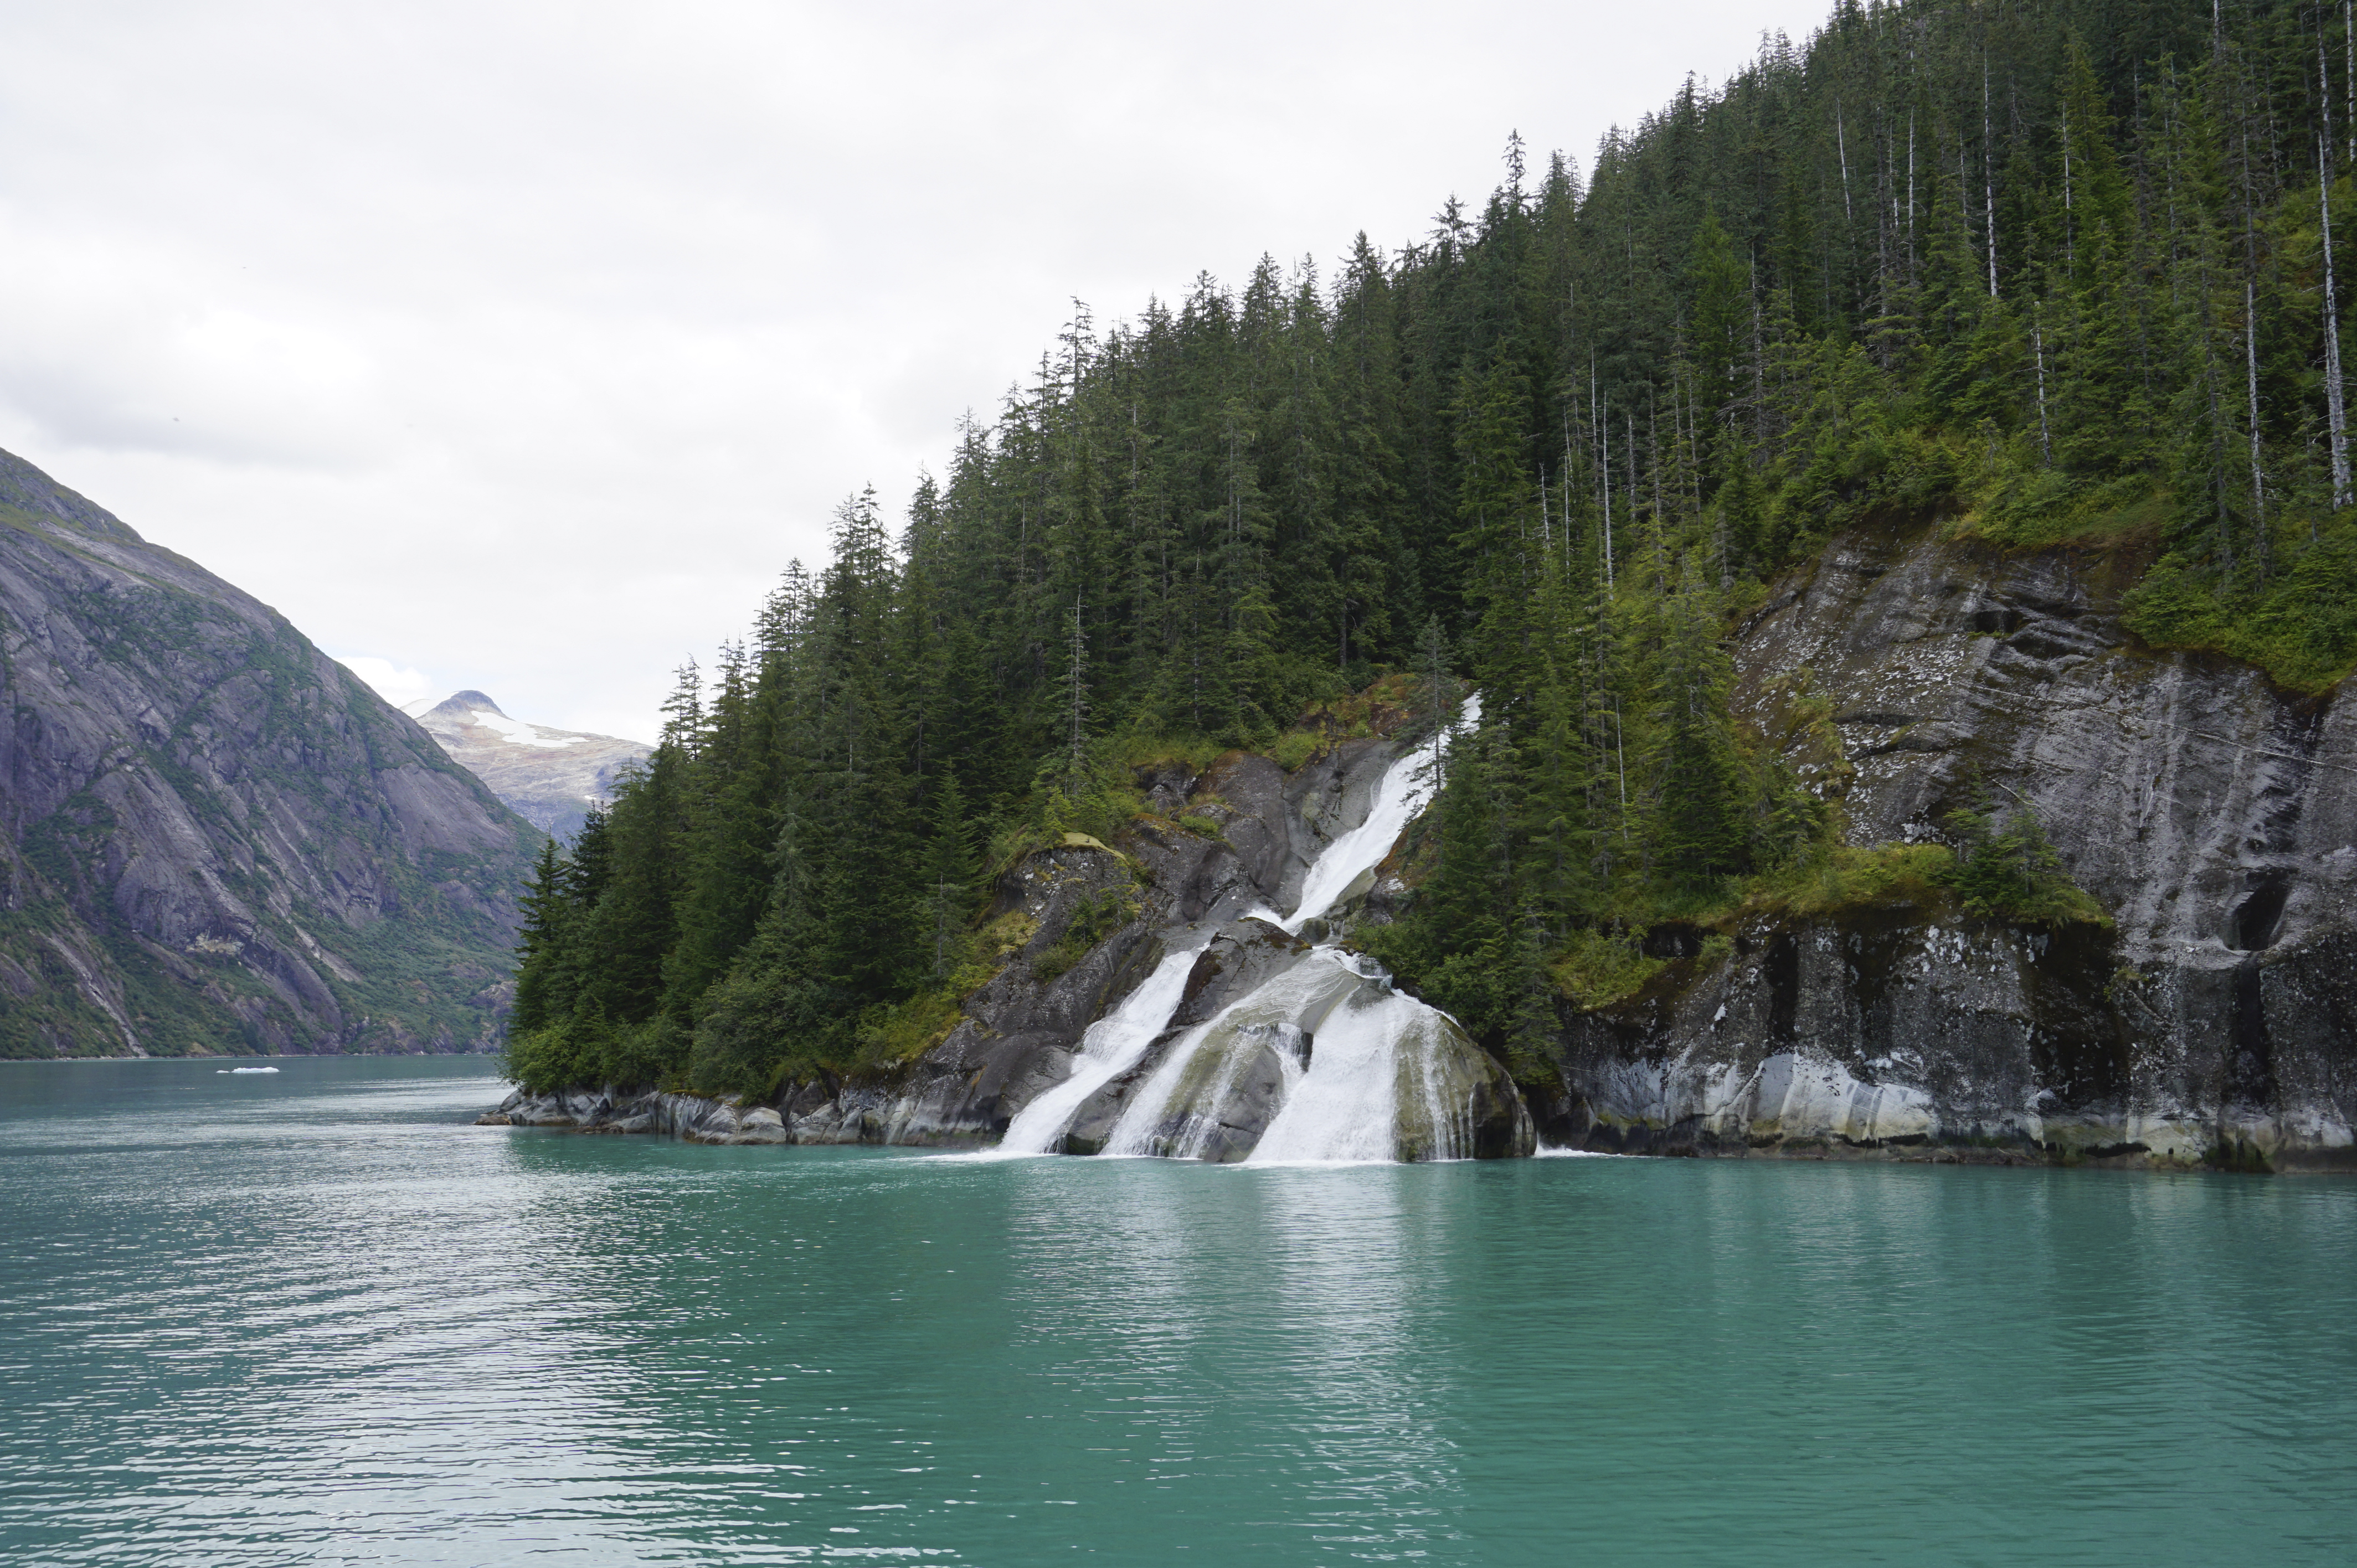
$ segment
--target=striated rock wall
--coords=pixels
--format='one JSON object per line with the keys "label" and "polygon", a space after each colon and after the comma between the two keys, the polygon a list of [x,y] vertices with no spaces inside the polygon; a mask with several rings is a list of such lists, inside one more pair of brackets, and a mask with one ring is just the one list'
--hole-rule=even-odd
{"label": "striated rock wall", "polygon": [[0,1056],[490,1048],[510,998],[515,900],[538,837],[416,728],[266,607],[124,525],[14,456],[0,453]]}
{"label": "striated rock wall", "polygon": [[2143,650],[2120,624],[2120,596],[2142,564],[2131,553],[2061,551],[2009,555],[1924,533],[1842,538],[1779,588],[1737,640],[1740,703],[1846,811],[1850,840],[1862,845],[1939,840],[1941,819],[1984,780],[2001,803],[2034,807],[2072,873],[2115,917],[2116,929],[2017,929],[1935,908],[1862,910],[1837,919],[1756,921],[1719,962],[1684,959],[1628,1004],[1565,1019],[1558,1060],[1565,1091],[1543,1111],[1549,1137],[1590,1147],[1658,1151],[2222,1165],[2286,1170],[2357,1168],[2357,706],[2348,684],[2320,698],[2277,693],[2255,671],[2219,658]]}

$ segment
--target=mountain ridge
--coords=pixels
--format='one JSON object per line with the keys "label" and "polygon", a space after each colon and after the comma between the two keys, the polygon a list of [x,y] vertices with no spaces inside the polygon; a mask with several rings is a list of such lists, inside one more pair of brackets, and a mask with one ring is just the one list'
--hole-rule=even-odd
{"label": "mountain ridge", "polygon": [[127,524],[17,456],[0,451],[0,692],[13,718],[0,735],[0,1057],[488,1048],[496,1042],[511,993],[516,896],[539,835],[398,713],[268,607],[182,555],[147,542]]}
{"label": "mountain ridge", "polygon": [[652,747],[623,738],[561,729],[511,718],[486,693],[468,688],[437,701],[417,699],[401,709],[418,722],[452,759],[481,779],[504,803],[543,832],[562,839],[577,835],[589,811],[609,800],[619,770],[650,756]]}

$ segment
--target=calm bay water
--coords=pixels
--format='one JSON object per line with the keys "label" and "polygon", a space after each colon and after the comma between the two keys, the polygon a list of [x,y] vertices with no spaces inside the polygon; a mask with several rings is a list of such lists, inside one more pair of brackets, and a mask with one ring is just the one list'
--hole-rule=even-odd
{"label": "calm bay water", "polygon": [[203,1062],[0,1065],[0,1559],[12,1563],[776,1563],[830,1558],[986,1564],[1050,1563],[2345,1563],[2357,1530],[2357,1183],[2225,1177],[1640,1160],[1254,1171],[1138,1161],[984,1161],[850,1150],[740,1149],[465,1126],[500,1090],[479,1061],[286,1060],[276,1076],[223,1076]]}

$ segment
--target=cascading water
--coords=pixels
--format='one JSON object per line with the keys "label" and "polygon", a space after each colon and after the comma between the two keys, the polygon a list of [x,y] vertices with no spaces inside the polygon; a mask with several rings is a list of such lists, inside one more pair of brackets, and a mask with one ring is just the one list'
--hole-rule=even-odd
{"label": "cascading water", "polygon": [[[1446,735],[1437,733],[1425,744],[1396,760],[1378,780],[1366,821],[1334,840],[1306,872],[1295,913],[1277,923],[1289,933],[1297,934],[1309,919],[1322,917],[1351,891],[1360,877],[1372,872],[1389,854],[1404,831],[1430,800]],[[1468,698],[1459,714],[1459,726],[1477,726],[1481,714],[1479,694]]]}
{"label": "cascading water", "polygon": [[1476,1153],[1471,1107],[1496,1071],[1444,1014],[1393,989],[1381,968],[1336,946],[1318,946],[1295,965],[1179,1037],[1115,1124],[1103,1153],[1191,1159],[1246,1158],[1250,1164],[1464,1159]]}
{"label": "cascading water", "polygon": [[1247,1136],[1258,1129],[1239,1124],[1242,1102],[1261,1105],[1284,1099],[1307,1077],[1310,1044],[1327,1016],[1361,982],[1339,949],[1318,948],[1299,963],[1272,978],[1178,1039],[1112,1129],[1103,1153],[1197,1159],[1228,1155],[1229,1128]]}
{"label": "cascading water", "polygon": [[1361,982],[1329,1015],[1315,1036],[1314,1061],[1248,1156],[1252,1164],[1469,1158],[1475,1152],[1472,1102],[1488,1074],[1471,1072],[1470,1046],[1447,1015],[1392,988],[1388,975],[1370,961],[1341,954],[1339,959]]}
{"label": "cascading water", "polygon": [[[1478,1104],[1509,1104],[1513,1134],[1501,1152],[1529,1152],[1529,1120],[1499,1071],[1448,1015],[1394,990],[1380,966],[1333,945],[1318,945],[1211,1018],[1178,1034],[1114,1121],[1101,1147],[1106,1155],[1292,1163],[1451,1159],[1476,1154]],[[1061,1147],[1078,1113],[1098,1092],[1146,1058],[1179,1005],[1196,953],[1174,952],[1112,1014],[1089,1029],[1069,1079],[1037,1098],[1016,1117],[1000,1146],[1007,1153],[1046,1153]],[[1336,838],[1308,869],[1294,915],[1262,918],[1291,936],[1354,894],[1430,799],[1442,736],[1393,762],[1377,782],[1366,822]],[[1469,699],[1459,722],[1479,723],[1479,699]]]}
{"label": "cascading water", "polygon": [[1181,999],[1197,954],[1192,949],[1168,953],[1154,971],[1114,1011],[1087,1028],[1069,1078],[1036,1097],[1012,1120],[999,1147],[1005,1153],[1041,1154],[1058,1151],[1076,1112],[1099,1088],[1133,1067],[1167,1027]]}

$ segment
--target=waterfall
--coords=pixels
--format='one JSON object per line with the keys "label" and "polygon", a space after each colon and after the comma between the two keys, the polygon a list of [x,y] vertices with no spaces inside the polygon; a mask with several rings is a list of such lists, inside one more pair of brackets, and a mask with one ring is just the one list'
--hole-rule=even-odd
{"label": "waterfall", "polygon": [[1253,1164],[1355,1162],[1466,1158],[1475,1153],[1471,1105],[1494,1070],[1443,1013],[1394,990],[1380,966],[1336,947],[1320,945],[1295,965],[1178,1037],[1116,1123],[1103,1148],[1106,1155],[1215,1160],[1242,1155]]}
{"label": "waterfall", "polygon": [[[1208,1019],[1178,1035],[1115,1120],[1103,1144],[1103,1154],[1262,1164],[1453,1159],[1475,1155],[1479,1108],[1510,1111],[1522,1153],[1530,1144],[1528,1118],[1502,1074],[1447,1015],[1395,990],[1379,964],[1332,945],[1318,945]],[[1032,1101],[1013,1120],[1000,1147],[1006,1154],[1057,1151],[1090,1099],[1142,1061],[1168,1031],[1199,954],[1173,951],[1115,1010],[1087,1031],[1069,1078]],[[1442,735],[1392,762],[1376,783],[1366,821],[1333,840],[1307,870],[1293,916],[1258,915],[1291,937],[1358,891],[1431,797]],[[1477,698],[1467,700],[1460,722],[1479,723]]]}
{"label": "waterfall", "polygon": [[[1403,832],[1430,800],[1437,771],[1437,764],[1447,736],[1438,732],[1420,746],[1394,762],[1378,780],[1366,821],[1330,843],[1307,871],[1295,913],[1277,923],[1290,934],[1297,934],[1309,919],[1321,917],[1388,855]],[[1468,699],[1459,713],[1459,725],[1478,726],[1481,708],[1478,694]]]}
{"label": "waterfall", "polygon": [[1103,1148],[1106,1155],[1150,1155],[1189,1159],[1217,1157],[1226,1117],[1235,1112],[1240,1090],[1255,1079],[1244,1098],[1254,1102],[1289,1097],[1289,1090],[1306,1079],[1309,1042],[1327,1016],[1360,982],[1339,949],[1321,948],[1179,1036],[1116,1122]]}
{"label": "waterfall", "polygon": [[1437,1010],[1394,990],[1385,972],[1370,960],[1343,955],[1339,959],[1361,982],[1328,1016],[1315,1036],[1315,1060],[1248,1156],[1252,1164],[1468,1158],[1474,1153],[1470,1103],[1478,1083],[1447,1046],[1455,1023]]}
{"label": "waterfall", "polygon": [[1104,1017],[1088,1026],[1069,1078],[1035,1098],[1012,1120],[999,1146],[1002,1152],[1033,1154],[1057,1152],[1075,1113],[1092,1094],[1135,1064],[1167,1026],[1183,996],[1186,982],[1198,955],[1192,949],[1168,952],[1152,973]]}

